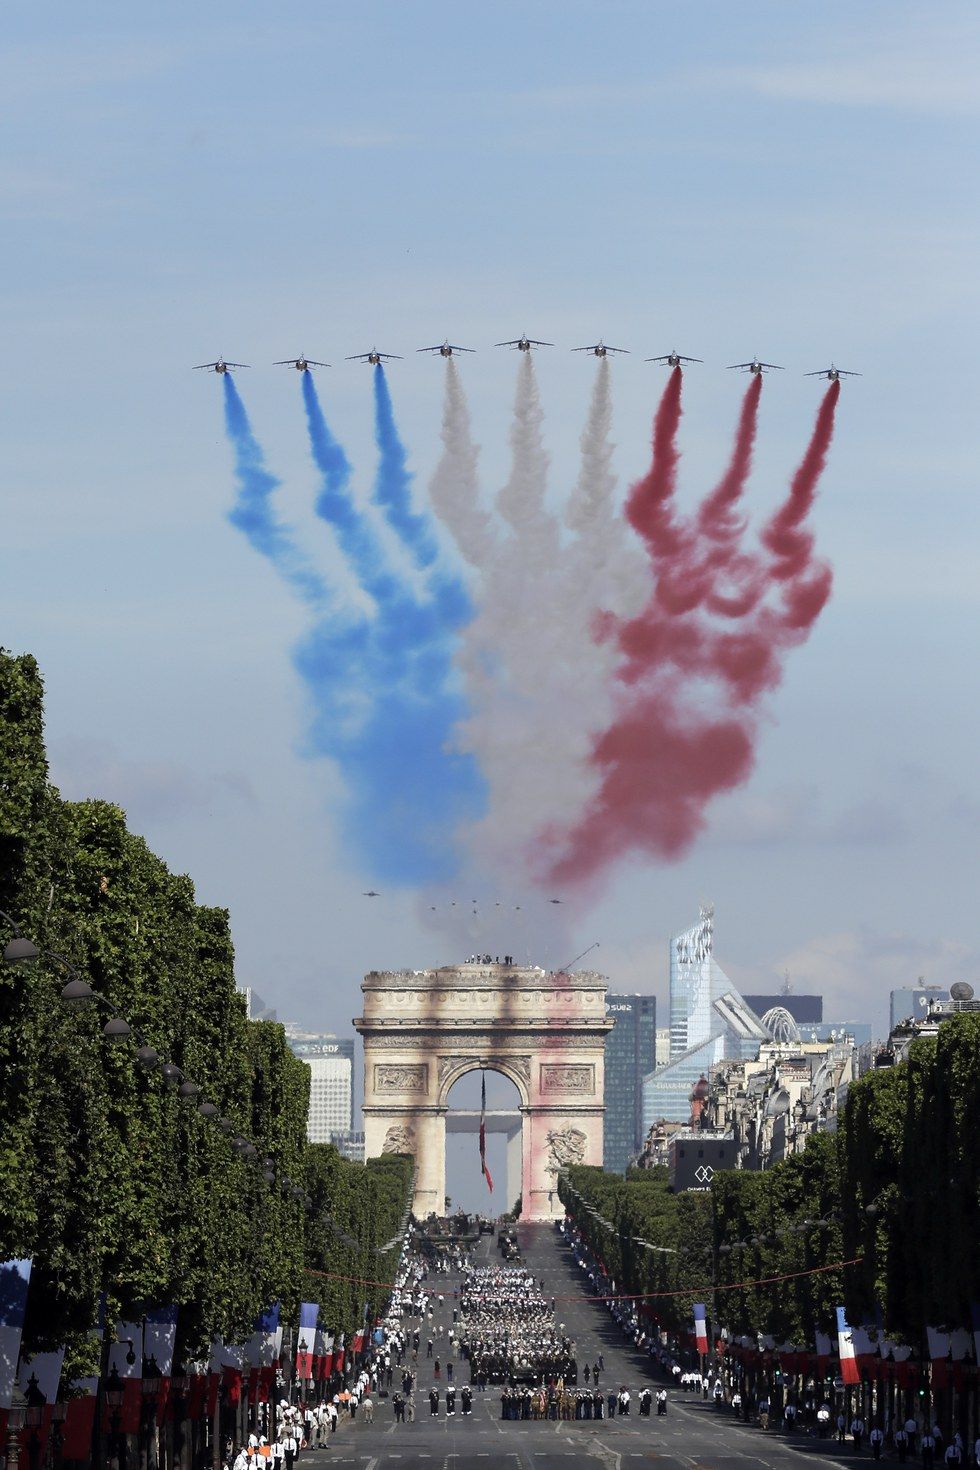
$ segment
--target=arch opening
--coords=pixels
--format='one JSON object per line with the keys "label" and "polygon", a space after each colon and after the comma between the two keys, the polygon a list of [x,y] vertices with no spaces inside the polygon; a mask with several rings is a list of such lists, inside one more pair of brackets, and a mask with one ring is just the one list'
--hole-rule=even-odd
{"label": "arch opening", "polygon": [[[451,1081],[445,1095],[446,1117],[446,1194],[450,1210],[495,1217],[512,1209],[521,1193],[523,1119],[520,1110],[524,1099],[514,1080],[501,1068],[489,1064],[484,1068],[477,1066],[468,1068]],[[485,1081],[487,1130],[486,1137],[486,1162],[494,1184],[491,1192],[481,1170],[479,1147],[479,1123],[481,1107],[481,1080]]]}

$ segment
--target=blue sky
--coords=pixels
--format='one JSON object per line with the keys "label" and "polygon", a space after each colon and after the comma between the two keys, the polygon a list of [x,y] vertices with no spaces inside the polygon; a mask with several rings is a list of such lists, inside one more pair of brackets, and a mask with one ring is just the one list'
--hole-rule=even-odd
{"label": "blue sky", "polygon": [[[791,369],[767,383],[751,505],[760,514],[775,503],[808,432],[819,389],[801,373],[833,359],[866,375],[847,385],[818,514],[820,546],[836,567],[835,596],[772,703],[752,784],[713,808],[711,829],[680,865],[627,864],[597,908],[566,908],[559,934],[531,918],[521,941],[550,965],[599,940],[599,962],[619,988],[662,989],[668,934],[691,923],[700,897],[715,900],[719,959],[747,989],[765,989],[788,968],[797,986],[822,985],[832,1010],[881,1017],[891,983],[978,978],[980,946],[974,879],[980,800],[976,758],[978,209],[976,191],[980,17],[974,5],[650,3],[310,3],[26,5],[5,7],[0,171],[3,439],[0,643],[38,655],[46,677],[53,770],[67,794],[114,796],[173,867],[193,874],[202,899],[231,907],[242,975],[286,1015],[344,1031],[367,968],[453,962],[460,945],[421,922],[416,894],[359,899],[371,876],[353,871],[331,816],[337,774],[303,757],[304,705],[290,657],[304,615],[225,519],[234,494],[217,381],[187,369],[219,352],[256,365],[238,383],[282,489],[282,507],[340,582],[345,577],[316,521],[297,381],[271,361],[301,351],[336,364],[318,386],[365,494],[373,474],[370,374],[341,360],[374,344],[407,357],[390,372],[396,413],[422,488],[438,454],[441,368],[412,349],[447,336],[482,350],[463,368],[488,491],[505,479],[514,360],[488,344],[524,330],[569,347],[601,335],[634,351],[614,368],[620,487],[642,472],[659,377],[641,358],[675,347],[708,360],[687,382],[681,495],[691,501],[721,466],[742,386],[722,366],[757,352]],[[559,349],[538,362],[556,504],[572,482],[593,364]]]}

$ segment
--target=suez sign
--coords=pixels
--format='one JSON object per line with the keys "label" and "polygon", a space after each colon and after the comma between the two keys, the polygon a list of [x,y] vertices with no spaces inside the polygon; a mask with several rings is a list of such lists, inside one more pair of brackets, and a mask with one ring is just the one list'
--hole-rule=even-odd
{"label": "suez sign", "polygon": [[630,1004],[611,1004],[606,1007],[607,1013],[633,1013],[634,1007]]}

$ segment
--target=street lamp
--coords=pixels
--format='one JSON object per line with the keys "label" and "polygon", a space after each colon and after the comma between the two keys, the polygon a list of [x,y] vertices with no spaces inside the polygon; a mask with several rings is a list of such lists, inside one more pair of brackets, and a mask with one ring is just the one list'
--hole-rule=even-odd
{"label": "street lamp", "polygon": [[155,1358],[152,1354],[149,1359],[144,1359],[141,1389],[142,1401],[142,1417],[145,1436],[145,1443],[147,1463],[149,1463],[157,1405],[160,1389],[161,1374]]}
{"label": "street lamp", "polygon": [[37,959],[39,954],[38,948],[30,939],[23,935],[17,922],[4,911],[0,909],[0,919],[6,922],[13,931],[13,936],[6,945],[3,952],[3,957],[6,962],[13,963],[31,962]]}
{"label": "street lamp", "polygon": [[16,1470],[19,1458],[20,1434],[25,1425],[27,1412],[27,1400],[19,1385],[15,1382],[12,1392],[7,1422],[6,1470]]}
{"label": "street lamp", "polygon": [[36,1470],[41,1446],[40,1431],[43,1424],[44,1410],[46,1402],[44,1394],[40,1390],[36,1376],[32,1373],[25,1393],[26,1405],[25,1421],[30,1434],[28,1450],[32,1470]]}
{"label": "street lamp", "polygon": [[123,1403],[125,1386],[114,1362],[107,1379],[105,1390],[105,1399],[110,1411],[110,1420],[113,1444],[121,1470],[125,1464],[125,1438],[120,1434],[121,1418],[120,1411]]}

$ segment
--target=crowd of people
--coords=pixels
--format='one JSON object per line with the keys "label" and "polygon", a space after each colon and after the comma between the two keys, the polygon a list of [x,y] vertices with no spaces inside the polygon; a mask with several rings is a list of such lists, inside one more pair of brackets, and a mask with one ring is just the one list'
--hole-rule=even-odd
{"label": "crowd of people", "polygon": [[468,1361],[471,1381],[476,1384],[525,1382],[538,1385],[575,1382],[574,1344],[555,1319],[553,1298],[550,1303],[532,1274],[523,1266],[476,1266],[466,1264],[459,1299],[457,1336],[462,1356]]}

